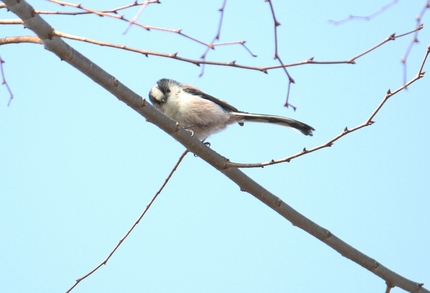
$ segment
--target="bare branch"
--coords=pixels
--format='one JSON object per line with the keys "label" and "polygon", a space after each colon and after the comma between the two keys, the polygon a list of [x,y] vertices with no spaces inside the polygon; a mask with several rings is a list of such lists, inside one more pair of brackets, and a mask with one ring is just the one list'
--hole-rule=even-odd
{"label": "bare branch", "polygon": [[325,143],[316,147],[309,149],[304,148],[302,151],[291,156],[281,159],[260,163],[250,163],[252,164],[230,162],[226,163],[226,168],[234,167],[237,168],[259,168],[280,163],[289,162],[294,159],[302,156],[319,150],[324,148],[333,146],[334,142],[351,133],[368,126],[372,125],[374,122],[374,118],[389,99],[394,95],[405,89],[410,85],[423,77],[425,73],[423,70],[425,64],[430,53],[430,45],[429,45],[423,59],[422,63],[416,76],[408,82],[394,91],[388,90],[385,96],[381,102],[376,108],[366,121],[359,125],[351,129],[345,127],[343,131],[338,135],[331,139]]}
{"label": "bare branch", "polygon": [[[210,44],[211,46],[206,48],[206,49],[200,58],[204,61],[206,61],[206,57],[210,49],[214,49],[214,42],[218,40],[220,40],[220,35],[223,21],[225,8],[227,0],[223,0],[223,3],[221,8],[219,9],[220,13],[220,18],[216,35],[215,36],[211,42]],[[204,67],[205,69],[204,63],[201,67],[201,71],[199,75],[200,77],[203,76],[204,72]]]}
{"label": "bare branch", "polygon": [[[173,53],[168,53],[152,52],[128,47],[124,45],[113,44],[92,40],[85,38],[64,34],[58,35],[63,37],[72,39],[115,48],[127,50],[148,56],[150,55],[175,59],[179,61],[195,64],[202,67],[200,74],[202,77],[205,65],[226,66],[259,71],[267,74],[269,70],[278,69],[283,69],[288,78],[287,90],[285,106],[292,106],[294,110],[296,109],[293,105],[289,104],[288,101],[291,89],[291,85],[295,81],[290,75],[286,68],[289,67],[308,64],[355,64],[355,60],[369,53],[389,41],[413,32],[417,33],[424,26],[420,25],[415,29],[408,33],[396,36],[393,34],[379,44],[348,60],[338,61],[315,61],[313,57],[304,61],[288,64],[284,64],[278,53],[278,41],[277,28],[280,24],[276,18],[274,8],[272,2],[268,0],[270,6],[274,23],[275,57],[281,65],[273,66],[257,67],[239,64],[235,61],[221,62],[206,61],[206,56],[209,50],[219,46],[239,44],[243,46],[252,56],[257,57],[245,45],[245,41],[241,41],[218,43],[213,43],[219,39],[226,2],[226,0],[224,0],[223,5],[220,9],[221,15],[217,33],[211,43],[206,43],[183,33],[181,29],[172,29],[149,26],[140,24],[133,20],[129,21],[122,15],[118,15],[118,11],[124,9],[140,5],[145,8],[148,3],[154,4],[160,2],[155,0],[138,3],[137,2],[112,9],[99,11],[83,7],[81,4],[75,4],[54,0],[49,0],[50,2],[83,10],[87,14],[91,13],[100,16],[113,17],[113,18],[129,22],[148,30],[155,30],[178,34],[193,41],[206,46],[207,48],[200,60],[191,59],[179,56],[177,52]],[[48,13],[46,12],[38,11],[38,13]],[[404,64],[404,70],[406,70],[406,64]]]}
{"label": "bare branch", "polygon": [[[405,52],[402,58],[401,57],[401,61],[403,68],[403,84],[406,84],[407,76],[407,59],[409,55],[412,50],[414,44],[418,43],[418,30],[417,30],[414,35]],[[416,19],[416,25],[417,27],[421,27],[423,26],[421,22],[422,18],[425,13],[430,7],[430,0],[427,0]]]}
{"label": "bare branch", "polygon": [[[236,63],[236,61],[224,62],[205,61],[187,58],[179,56],[178,53],[164,53],[148,51],[130,47],[123,45],[110,43],[94,40],[88,38],[67,34],[57,31],[52,32],[53,35],[78,41],[86,42],[98,45],[120,49],[142,54],[146,56],[150,55],[155,56],[174,59],[180,61],[190,63],[199,66],[206,64],[208,65],[233,67],[243,69],[254,70],[266,73],[270,70],[278,69],[309,64],[319,65],[324,64],[328,65],[341,64],[355,64],[355,60],[367,54],[388,42],[418,31],[422,29],[424,25],[421,25],[414,30],[398,35],[391,35],[380,43],[365,51],[347,60],[329,61],[316,61],[313,57],[303,61],[275,66],[256,67]],[[24,42],[41,44],[41,41],[36,37],[23,36],[21,37],[16,37],[0,39],[0,45]],[[238,43],[242,45],[252,54],[252,53],[249,49],[245,47],[245,41],[239,41]],[[214,44],[212,46],[222,46],[224,43]],[[238,44],[235,42],[230,42],[230,44]]]}
{"label": "bare branch", "polygon": [[380,8],[379,10],[369,15],[365,16],[358,16],[350,15],[344,19],[337,21],[333,20],[329,20],[329,24],[330,23],[334,25],[339,25],[343,24],[352,20],[364,20],[368,21],[374,18],[384,12],[392,6],[398,3],[398,0],[394,0]]}
{"label": "bare branch", "polygon": [[245,44],[247,42],[243,40],[241,41],[224,42],[222,43],[213,43],[211,44],[215,47],[219,46],[234,45],[242,45],[248,52],[252,57],[257,57],[256,53],[255,55]]}
{"label": "bare branch", "polygon": [[276,59],[279,61],[280,65],[283,69],[286,74],[288,78],[287,92],[286,96],[286,100],[284,106],[288,108],[290,105],[294,110],[295,112],[296,108],[296,107],[288,103],[290,92],[291,84],[295,82],[293,78],[290,75],[281,59],[278,53],[278,40],[277,27],[281,25],[276,18],[275,13],[275,11],[272,3],[271,0],[264,0],[269,3],[270,8],[274,24],[274,36],[275,48],[274,59]]}
{"label": "bare branch", "polygon": [[88,8],[84,8],[81,4],[74,4],[66,2],[54,0],[49,0],[47,1],[62,6],[67,6],[76,8],[84,10],[84,12],[62,12],[40,11],[36,11],[36,13],[41,14],[61,14],[70,15],[91,14],[95,14],[101,16],[112,16],[109,14],[118,14],[119,11],[127,9],[133,7],[138,6],[142,6],[146,7],[149,4],[157,4],[161,3],[157,0],[147,0],[143,2],[134,1],[130,4],[126,5],[116,8],[105,10],[93,10]]}
{"label": "bare branch", "polygon": [[[139,10],[133,18],[133,19],[129,21],[129,25],[128,26],[124,32],[123,34],[126,34],[133,24],[135,24],[137,20],[142,13],[145,8],[146,8],[148,4],[150,4],[150,1],[147,0],[148,1],[143,2]],[[155,3],[159,3],[161,2],[157,1]],[[153,2],[151,1],[153,4],[155,2]]]}
{"label": "bare branch", "polygon": [[[416,25],[417,29],[413,31],[414,35],[411,41],[407,47],[405,52],[401,60],[402,65],[403,69],[403,84],[406,84],[407,78],[407,59],[414,45],[419,42],[418,39],[418,35],[419,31],[423,26],[421,22],[422,18],[425,13],[430,7],[430,0],[426,0],[425,5],[424,5],[416,19]],[[329,20],[329,22],[335,25],[340,25],[352,20],[370,20],[379,15],[385,11],[392,6],[398,3],[398,0],[394,0],[389,3],[377,11],[372,14],[368,16],[355,16],[351,15],[344,19],[339,21]]]}
{"label": "bare branch", "polygon": [[39,37],[33,36],[15,36],[13,37],[7,37],[0,39],[0,46],[3,45],[9,44],[28,43],[39,44],[43,44]]}
{"label": "bare branch", "polygon": [[120,240],[117,244],[105,259],[98,265],[84,276],[76,280],[73,286],[68,289],[67,292],[71,292],[79,283],[91,275],[101,267],[101,266],[106,265],[109,260],[124,241],[138,224],[145,215],[156,199],[170,180],[174,173],[177,169],[184,158],[189,151],[187,149],[179,158],[177,162],[167,177],[162,185],[149,202],[143,211],[134,223]]}
{"label": "bare branch", "polygon": [[130,47],[123,45],[104,42],[90,39],[85,37],[75,36],[57,31],[52,32],[53,35],[73,40],[91,43],[97,45],[115,48],[142,54],[146,56],[155,56],[174,59],[180,61],[191,63],[195,65],[200,66],[204,64],[208,65],[233,67],[243,69],[260,71],[261,72],[266,73],[270,70],[280,69],[287,67],[299,66],[309,64],[319,65],[323,64],[327,65],[342,64],[355,64],[355,60],[369,53],[384,44],[388,42],[407,35],[423,28],[422,24],[421,26],[409,32],[398,35],[391,35],[380,43],[362,53],[359,54],[347,60],[329,61],[315,61],[313,57],[303,61],[288,64],[273,66],[258,67],[241,64],[234,62],[223,62],[205,61],[187,58],[179,56],[178,53],[165,53],[148,51]]}
{"label": "bare branch", "polygon": [[[397,34],[392,34],[384,40],[376,45],[353,57],[347,60],[331,61],[316,61],[315,62],[314,57],[312,57],[304,61],[294,63],[286,64],[285,67],[289,67],[302,65],[307,64],[327,64],[325,65],[332,64],[356,64],[355,59],[356,60],[373,51],[388,42],[408,35],[416,32],[424,28],[423,27],[422,23],[421,25],[414,29],[408,32],[402,34],[396,35]],[[263,68],[267,70],[278,69],[282,67],[280,66],[270,66],[269,67],[265,67]]]}
{"label": "bare branch", "polygon": [[[117,15],[116,11],[120,9],[124,9],[139,5],[142,5],[146,2],[142,2],[135,5],[127,5],[119,8],[107,10],[100,11],[86,8],[79,4],[75,4],[54,0],[49,0],[50,2],[65,6],[73,7],[79,9],[84,10],[86,14],[96,14],[94,15],[109,17],[128,22],[128,23],[132,23],[136,26],[140,27],[148,31],[153,30],[160,31],[177,34],[190,40],[205,46],[209,48],[209,49],[213,48],[212,44],[207,43],[200,40],[189,35],[183,33],[181,29],[173,29],[157,27],[153,26],[145,25],[139,23],[128,19],[123,16],[125,15]],[[156,3],[160,3],[158,0],[148,1],[149,4]]]}
{"label": "bare branch", "polygon": [[24,22],[20,19],[0,19],[0,25],[18,25],[16,24],[22,25],[23,23]]}
{"label": "bare branch", "polygon": [[10,96],[7,106],[10,106],[10,104],[13,98],[13,94],[6,80],[4,71],[3,67],[4,61],[0,55],[0,70],[2,78],[2,85],[5,85],[8,91]]}

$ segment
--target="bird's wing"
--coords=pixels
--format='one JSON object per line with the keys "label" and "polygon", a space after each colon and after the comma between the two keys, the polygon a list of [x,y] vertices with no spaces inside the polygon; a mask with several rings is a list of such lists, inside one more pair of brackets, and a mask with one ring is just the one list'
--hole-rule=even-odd
{"label": "bird's wing", "polygon": [[221,107],[225,110],[229,112],[240,112],[238,109],[224,101],[223,101],[212,96],[207,94],[199,89],[193,86],[185,84],[182,84],[182,87],[185,92],[198,96],[202,97],[201,98],[209,100],[215,103]]}

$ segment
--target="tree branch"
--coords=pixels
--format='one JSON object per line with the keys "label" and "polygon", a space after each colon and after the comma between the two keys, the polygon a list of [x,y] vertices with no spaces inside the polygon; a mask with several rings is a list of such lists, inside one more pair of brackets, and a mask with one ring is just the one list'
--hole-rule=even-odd
{"label": "tree branch", "polygon": [[[165,53],[149,51],[131,47],[124,45],[105,42],[91,39],[84,37],[76,36],[53,30],[51,35],[78,41],[85,42],[97,45],[130,51],[136,53],[142,54],[146,56],[152,56],[169,58],[184,62],[190,63],[199,66],[203,64],[218,66],[232,67],[242,69],[259,71],[265,73],[269,71],[284,68],[280,65],[259,67],[236,63],[235,61],[225,62],[205,61],[178,56],[178,53]],[[355,64],[355,61],[360,58],[369,53],[388,42],[408,35],[422,29],[424,25],[421,25],[414,30],[398,35],[393,34],[371,48],[366,50],[365,51],[346,60],[322,61],[317,61],[312,57],[306,60],[282,65],[285,67],[289,67],[307,65],[328,65],[351,64]],[[244,45],[245,41],[239,41],[240,45]],[[41,42],[32,41],[32,43],[37,43],[41,44]],[[4,40],[4,44],[9,43]],[[252,54],[247,47],[246,49]],[[216,45],[223,45],[221,44],[213,44]]]}
{"label": "tree branch", "polygon": [[278,40],[277,27],[281,25],[276,18],[275,13],[275,11],[272,3],[271,0],[264,0],[269,3],[270,8],[274,24],[274,45],[275,49],[274,58],[278,60],[282,69],[283,69],[288,78],[287,92],[286,97],[286,102],[285,100],[284,106],[288,108],[290,105],[294,110],[295,112],[296,108],[296,107],[289,103],[289,97],[292,83],[296,83],[292,77],[289,73],[281,59],[278,52]]}
{"label": "tree branch", "polygon": [[[418,31],[416,31],[403,56],[401,60],[403,67],[403,83],[406,84],[407,76],[407,60],[409,55],[412,50],[414,44],[418,43]],[[417,27],[422,26],[422,18],[427,10],[428,9],[430,8],[430,0],[427,0],[421,11],[417,17],[416,18],[416,25]]]}
{"label": "tree branch", "polygon": [[[206,48],[206,49],[202,55],[201,54],[201,59],[204,61],[206,61],[206,57],[210,49],[214,49],[214,45],[215,41],[219,41],[220,39],[221,30],[224,16],[225,10],[225,8],[227,0],[223,0],[223,3],[221,8],[219,9],[220,13],[220,18],[217,32],[212,41],[210,44],[211,46]],[[204,72],[204,67],[205,69],[204,63],[201,67],[201,71],[199,75],[200,77],[203,76]]]}
{"label": "tree branch", "polygon": [[39,37],[33,36],[15,36],[13,37],[7,37],[0,39],[0,46],[3,45],[9,44],[28,43],[39,44],[43,44]]}
{"label": "tree branch", "polygon": [[13,98],[13,94],[6,80],[6,79],[3,67],[4,61],[0,55],[0,69],[2,80],[2,85],[5,85],[9,93],[9,98],[10,96],[7,106],[10,106],[10,104]]}
{"label": "tree branch", "polygon": [[415,82],[424,77],[425,72],[423,70],[425,64],[430,53],[430,44],[427,49],[420,67],[416,76],[408,82],[394,91],[388,90],[385,96],[380,104],[376,108],[366,121],[359,125],[351,129],[345,127],[343,131],[338,135],[331,139],[325,143],[316,147],[309,149],[304,148],[301,152],[285,158],[276,160],[272,160],[268,162],[258,163],[238,163],[228,162],[227,167],[248,168],[258,168],[267,166],[286,162],[290,162],[291,160],[316,151],[324,148],[333,146],[334,142],[351,133],[363,128],[374,124],[373,119],[388,100],[390,98],[394,95],[405,89],[410,85]]}
{"label": "tree branch", "polygon": [[329,20],[329,24],[330,23],[334,25],[340,25],[352,20],[364,20],[368,21],[374,18],[384,12],[392,6],[398,3],[398,0],[392,0],[391,2],[387,4],[382,7],[377,11],[369,15],[363,16],[350,15],[347,17],[341,20],[337,21],[333,20]]}
{"label": "tree branch", "polygon": [[72,291],[79,283],[91,275],[104,265],[106,265],[109,260],[113,255],[119,247],[130,234],[139,223],[145,215],[156,199],[165,187],[170,180],[184,158],[188,153],[188,149],[182,153],[182,154],[162,185],[149,202],[143,211],[137,219],[125,234],[119,241],[106,258],[98,265],[90,271],[85,275],[76,280],[74,285],[70,287],[67,291],[67,293]]}

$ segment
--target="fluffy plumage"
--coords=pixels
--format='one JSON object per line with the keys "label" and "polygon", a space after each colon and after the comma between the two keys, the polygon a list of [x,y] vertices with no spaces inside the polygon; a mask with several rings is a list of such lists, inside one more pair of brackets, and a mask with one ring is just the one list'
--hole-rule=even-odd
{"label": "fluffy plumage", "polygon": [[149,98],[153,105],[170,118],[178,122],[180,126],[188,130],[192,130],[198,139],[203,140],[209,136],[224,129],[229,125],[235,123],[244,124],[244,121],[270,123],[276,124],[297,129],[305,135],[312,136],[313,127],[299,121],[286,117],[262,114],[256,114],[240,111],[226,102],[218,99],[205,93],[197,88],[169,79],[160,79],[152,88],[149,93]]}

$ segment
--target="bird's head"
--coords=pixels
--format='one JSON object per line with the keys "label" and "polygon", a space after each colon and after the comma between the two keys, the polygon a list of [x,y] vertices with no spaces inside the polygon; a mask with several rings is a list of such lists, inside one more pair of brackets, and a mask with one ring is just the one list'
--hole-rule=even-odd
{"label": "bird's head", "polygon": [[157,108],[161,110],[163,109],[163,105],[168,101],[171,96],[177,94],[181,89],[181,85],[179,82],[169,79],[167,79],[163,78],[165,79],[160,79],[151,89],[149,93],[149,98],[152,104]]}

